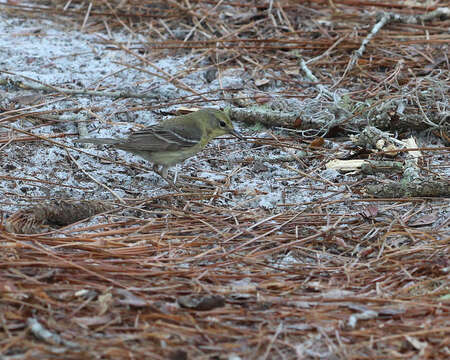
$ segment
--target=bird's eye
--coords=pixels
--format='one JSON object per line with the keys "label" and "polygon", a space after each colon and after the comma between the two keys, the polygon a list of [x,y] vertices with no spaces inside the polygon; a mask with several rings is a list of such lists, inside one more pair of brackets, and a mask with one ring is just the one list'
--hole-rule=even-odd
{"label": "bird's eye", "polygon": [[219,123],[220,127],[224,128],[225,126],[226,128],[226,123],[224,121],[220,120]]}

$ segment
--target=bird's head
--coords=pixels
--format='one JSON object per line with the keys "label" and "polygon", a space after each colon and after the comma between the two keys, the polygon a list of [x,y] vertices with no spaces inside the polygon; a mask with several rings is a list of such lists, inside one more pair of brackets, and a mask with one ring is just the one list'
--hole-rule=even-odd
{"label": "bird's head", "polygon": [[196,113],[204,119],[207,132],[208,132],[210,137],[213,138],[226,134],[230,134],[242,140],[244,140],[243,136],[238,132],[236,131],[230,118],[227,112],[222,111],[214,109],[202,109]]}

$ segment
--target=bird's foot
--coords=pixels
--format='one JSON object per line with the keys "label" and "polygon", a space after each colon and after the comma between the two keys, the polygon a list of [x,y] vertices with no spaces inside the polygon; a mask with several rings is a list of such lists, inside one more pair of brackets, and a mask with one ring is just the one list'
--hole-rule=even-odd
{"label": "bird's foot", "polygon": [[[171,188],[179,192],[181,190],[174,184],[176,183],[169,178],[167,168],[164,167],[160,170],[158,165],[155,164],[153,167],[153,171],[168,183]],[[176,177],[175,180],[176,182]]]}

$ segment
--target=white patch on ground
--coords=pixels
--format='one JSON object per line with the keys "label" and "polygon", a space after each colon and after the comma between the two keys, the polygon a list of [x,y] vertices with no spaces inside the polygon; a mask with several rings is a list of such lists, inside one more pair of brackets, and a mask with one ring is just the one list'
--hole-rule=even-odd
{"label": "white patch on ground", "polygon": [[[78,132],[76,121],[85,121],[90,137],[125,137],[130,130],[154,124],[164,117],[153,111],[126,111],[132,107],[144,107],[152,101],[129,98],[118,100],[110,97],[77,95],[69,97],[32,90],[21,90],[16,86],[1,86],[0,91],[0,106],[11,109],[29,106],[10,102],[17,96],[41,94],[46,104],[35,108],[36,111],[77,108],[83,110],[75,112],[66,111],[55,116],[60,120],[56,123],[19,118],[3,124],[44,136],[66,133],[74,134],[52,140],[76,148],[67,150],[76,161],[71,160],[64,148],[43,140],[29,141],[14,141],[8,144],[0,143],[0,173],[12,178],[0,180],[0,206],[7,215],[23,207],[44,199],[68,198],[116,200],[105,187],[99,185],[81,171],[80,167],[93,178],[124,198],[147,198],[170,191],[165,182],[153,173],[139,168],[108,162],[97,157],[133,164],[150,169],[150,164],[131,154],[105,146],[73,144]],[[9,79],[36,86],[37,82],[18,76],[22,75],[53,86],[77,89],[94,89],[105,92],[118,91],[154,94],[154,105],[193,93],[181,90],[160,77],[125,67],[118,63],[136,64],[135,58],[106,44],[98,34],[85,34],[75,30],[61,29],[61,25],[46,21],[22,20],[0,15],[0,68],[17,76],[0,73],[0,80]],[[284,167],[284,162],[277,162],[278,157],[296,154],[300,157],[305,152],[268,147],[257,147],[244,141],[219,139],[213,142],[200,154],[177,166],[180,174],[201,178],[219,186],[230,183],[217,203],[235,208],[257,208],[271,212],[285,211],[285,204],[299,208],[320,198],[336,200],[337,187],[313,182]],[[197,71],[179,79],[199,93],[227,88],[245,87],[247,75],[241,69],[233,68],[218,73],[216,79],[207,84],[204,71]],[[193,55],[151,59],[155,65],[172,75],[185,71]],[[331,181],[339,181],[340,173],[324,171],[319,175]],[[134,39],[124,33],[115,33],[115,40],[125,43]],[[236,123],[238,130],[249,136],[259,135]],[[226,102],[215,102],[203,106],[226,107]],[[139,67],[153,73],[158,71],[152,67],[139,64]],[[24,181],[15,179],[39,179],[50,183]],[[9,129],[0,127],[0,132],[5,137]],[[14,132],[15,137],[25,137],[22,133]],[[288,164],[294,168],[298,166],[295,161]],[[245,158],[253,158],[252,162],[244,162]],[[193,182],[200,186],[200,181]]]}

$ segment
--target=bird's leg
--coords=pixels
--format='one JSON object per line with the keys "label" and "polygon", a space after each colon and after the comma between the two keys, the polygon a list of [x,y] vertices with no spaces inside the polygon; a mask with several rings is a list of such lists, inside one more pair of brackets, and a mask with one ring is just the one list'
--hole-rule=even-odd
{"label": "bird's leg", "polygon": [[168,174],[168,167],[167,167],[163,165],[160,171],[158,164],[154,164],[153,167],[153,171],[166,181],[169,185],[172,188],[177,191],[179,191],[179,190],[175,185],[175,183],[171,180],[169,179]]}
{"label": "bird's leg", "polygon": [[174,184],[178,183],[177,182],[178,174],[177,166],[175,169],[175,173],[173,179]]}

